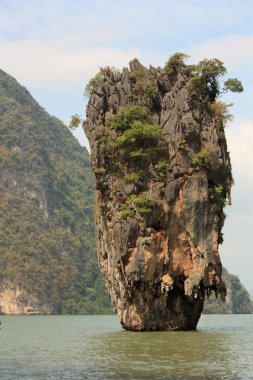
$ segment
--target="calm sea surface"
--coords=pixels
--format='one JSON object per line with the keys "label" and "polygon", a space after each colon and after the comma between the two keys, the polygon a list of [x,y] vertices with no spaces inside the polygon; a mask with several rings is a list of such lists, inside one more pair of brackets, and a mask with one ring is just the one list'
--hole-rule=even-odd
{"label": "calm sea surface", "polygon": [[137,333],[123,331],[116,316],[1,316],[0,345],[0,380],[47,379],[75,380],[96,379],[151,379],[253,379],[253,315],[227,315],[219,316],[204,315],[199,323],[197,332],[151,332]]}

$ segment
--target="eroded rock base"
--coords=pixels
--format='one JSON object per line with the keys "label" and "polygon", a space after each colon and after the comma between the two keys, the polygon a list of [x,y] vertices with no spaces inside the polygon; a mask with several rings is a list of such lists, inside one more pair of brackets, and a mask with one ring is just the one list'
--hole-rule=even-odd
{"label": "eroded rock base", "polygon": [[[167,297],[155,300],[146,305],[142,305],[133,303],[128,305],[124,311],[120,316],[120,321],[124,329],[132,331],[171,331],[196,330],[197,325],[203,308],[204,300],[203,295],[199,298],[190,301],[185,296],[182,290],[176,289],[170,293],[170,299],[166,299]],[[141,294],[135,298],[141,300],[142,296]],[[160,308],[161,304],[165,304],[164,309]]]}

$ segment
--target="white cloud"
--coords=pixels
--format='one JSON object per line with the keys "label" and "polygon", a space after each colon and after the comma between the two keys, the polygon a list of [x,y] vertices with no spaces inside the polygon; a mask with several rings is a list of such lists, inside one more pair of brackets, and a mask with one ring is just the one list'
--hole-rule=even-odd
{"label": "white cloud", "polygon": [[227,35],[220,38],[213,39],[205,41],[195,47],[191,51],[191,55],[195,62],[197,60],[203,59],[203,57],[210,58],[218,57],[220,59],[224,61],[226,65],[235,66],[237,67],[242,64],[246,64],[252,66],[253,60],[253,34],[239,35],[241,34],[235,34],[231,35]]}
{"label": "white cloud", "polygon": [[[54,86],[60,88],[71,85],[72,87],[80,81],[85,81],[101,66],[107,65],[124,66],[131,59],[136,56],[143,60],[144,64],[154,63],[158,65],[163,64],[168,55],[184,46],[188,49],[189,42],[200,41],[210,36],[223,35],[222,28],[226,27],[230,30],[232,25],[237,25],[242,15],[245,20],[244,26],[250,13],[250,1],[246,0],[243,4],[235,2],[231,4],[228,13],[226,1],[222,4],[216,0],[209,4],[198,0],[185,0],[181,2],[174,0],[159,0],[155,2],[142,0],[119,2],[115,0],[87,0],[83,1],[61,0],[54,2],[50,0],[39,1],[35,0],[1,0],[0,9],[0,46],[1,52],[0,67],[16,77],[25,84],[40,86],[47,89]],[[226,65],[253,61],[253,50],[249,48],[253,43],[253,34],[238,35],[235,34],[202,42],[193,48],[191,53],[195,61],[204,57],[218,57],[225,60]],[[217,34],[217,24],[223,25]]]}
{"label": "white cloud", "polygon": [[5,70],[10,74],[18,78],[21,83],[32,86],[38,86],[41,88],[48,89],[52,88],[56,89],[67,88],[68,86],[73,87],[88,80],[101,66],[115,66],[120,68],[126,65],[127,62],[134,57],[140,55],[140,51],[134,48],[130,49],[126,49],[99,47],[85,47],[82,49],[75,49],[71,48],[71,44],[64,46],[58,41],[49,42],[45,43],[37,40],[24,40],[26,41],[14,42],[0,43],[1,54],[0,61],[0,67]]}
{"label": "white cloud", "polygon": [[253,121],[238,125],[234,125],[226,129],[226,133],[228,142],[228,148],[231,153],[232,165],[234,170],[236,174],[239,178],[244,178],[244,181],[251,184],[251,189],[253,189],[253,172],[252,168],[253,164]]}
{"label": "white cloud", "polygon": [[253,173],[252,169],[253,165],[253,121],[236,125],[235,123],[226,130],[228,149],[231,154],[232,170],[235,181],[235,185],[232,189],[232,206],[226,208],[225,211],[228,215],[223,231],[224,233],[224,243],[220,248],[221,258],[224,266],[232,273],[239,275],[242,282],[249,290],[253,289],[252,274],[253,257],[251,252],[253,244],[253,202],[252,198],[253,180]]}

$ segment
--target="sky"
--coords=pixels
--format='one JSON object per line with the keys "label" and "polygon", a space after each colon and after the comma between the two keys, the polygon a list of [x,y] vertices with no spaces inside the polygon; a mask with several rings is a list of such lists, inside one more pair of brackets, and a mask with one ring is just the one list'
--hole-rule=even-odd
{"label": "sky", "polygon": [[[225,208],[227,216],[224,228],[224,243],[220,247],[221,258],[224,266],[232,273],[237,274],[248,290],[253,292],[253,193],[253,74],[253,0],[247,0],[180,0],[42,0],[0,0],[0,68],[17,79],[48,112],[68,124],[71,116],[76,113],[85,117],[85,109],[87,101],[83,94],[85,86],[90,78],[103,66],[114,66],[120,69],[128,64],[131,59],[138,58],[144,65],[163,66],[169,56],[178,51],[191,55],[189,63],[195,63],[204,58],[218,58],[225,62],[229,77],[236,77],[242,81],[245,91],[241,94],[226,95],[225,101],[235,103],[231,110],[234,115],[234,121],[225,129],[231,158],[235,184],[232,190],[232,206]],[[88,142],[80,127],[75,133],[81,144],[88,147]]]}

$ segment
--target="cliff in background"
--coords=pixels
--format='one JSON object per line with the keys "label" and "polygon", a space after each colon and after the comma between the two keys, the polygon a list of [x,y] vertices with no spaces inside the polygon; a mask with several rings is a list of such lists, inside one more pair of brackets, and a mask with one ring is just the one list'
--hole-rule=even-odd
{"label": "cliff in background", "polygon": [[87,150],[82,148],[65,125],[59,120],[47,114],[31,96],[27,90],[18,84],[16,80],[0,70],[0,277],[0,313],[6,314],[59,313],[97,313],[107,311],[109,306],[105,291],[99,275],[95,250],[93,211],[93,179]]}
{"label": "cliff in background", "polygon": [[218,296],[217,299],[213,293],[205,302],[204,306],[203,313],[208,314],[249,314],[253,313],[253,303],[251,302],[249,293],[241,283],[237,275],[230,274],[224,267],[222,275],[223,280],[226,284],[227,290],[226,302],[222,302],[222,301]]}
{"label": "cliff in background", "polygon": [[[90,99],[87,108],[87,116],[84,127],[90,143],[92,164],[96,179],[95,218],[96,222],[99,265],[123,327],[130,330],[160,330],[195,329],[203,307],[205,296],[213,291],[225,298],[226,288],[221,278],[222,270],[218,248],[223,239],[221,231],[225,217],[222,209],[230,199],[230,189],[232,181],[231,168],[224,131],[224,121],[228,117],[226,105],[215,101],[220,89],[217,78],[225,73],[225,68],[219,60],[209,61],[205,60],[197,66],[186,66],[180,54],[172,58],[164,68],[144,67],[136,59],[130,62],[130,69],[124,68],[122,72],[108,68],[103,69],[89,82]],[[210,76],[210,68],[221,72]]]}

